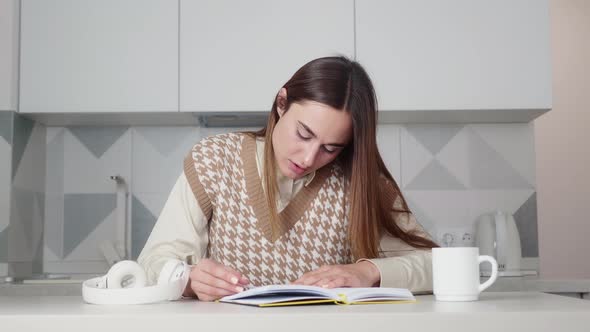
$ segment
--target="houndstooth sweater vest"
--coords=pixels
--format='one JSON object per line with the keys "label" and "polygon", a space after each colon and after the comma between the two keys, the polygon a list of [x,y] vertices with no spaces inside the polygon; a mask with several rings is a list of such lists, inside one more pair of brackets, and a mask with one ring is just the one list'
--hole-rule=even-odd
{"label": "houndstooth sweater vest", "polygon": [[353,262],[347,235],[348,221],[344,199],[344,179],[340,167],[334,164],[326,166],[317,171],[311,183],[300,190],[280,213],[278,222],[273,233],[265,195],[256,162],[256,142],[254,138],[242,133],[232,133],[208,137],[195,145],[185,160],[184,171],[193,192],[204,214],[209,222],[209,238],[208,257],[242,273],[249,279],[252,285],[281,284],[295,280],[304,273],[316,269],[325,264],[347,264]]}

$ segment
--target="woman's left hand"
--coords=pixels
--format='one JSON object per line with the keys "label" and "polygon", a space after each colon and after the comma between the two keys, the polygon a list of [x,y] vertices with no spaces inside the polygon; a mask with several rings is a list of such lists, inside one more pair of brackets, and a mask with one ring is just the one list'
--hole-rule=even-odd
{"label": "woman's left hand", "polygon": [[291,283],[293,284],[317,286],[326,288],[347,287],[372,287],[378,285],[380,280],[380,272],[374,264],[368,261],[362,261],[357,263],[342,265],[325,265],[316,270],[304,274],[298,279]]}

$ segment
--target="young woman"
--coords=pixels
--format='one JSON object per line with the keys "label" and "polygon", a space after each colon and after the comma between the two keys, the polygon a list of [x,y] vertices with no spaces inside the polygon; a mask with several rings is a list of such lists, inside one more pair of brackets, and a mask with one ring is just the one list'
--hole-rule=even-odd
{"label": "young woman", "polygon": [[408,288],[414,292],[432,290],[430,249],[436,245],[410,212],[397,184],[385,166],[377,149],[376,136],[377,104],[373,86],[367,74],[359,64],[344,57],[326,57],[311,61],[298,70],[276,95],[266,127],[258,132],[229,133],[205,138],[193,147],[185,160],[184,167],[138,260],[153,283],[167,258],[189,259],[193,265],[185,295],[208,301],[241,291],[248,285],[257,286],[268,284],[291,283],[329,287],[363,287],[380,286]]}

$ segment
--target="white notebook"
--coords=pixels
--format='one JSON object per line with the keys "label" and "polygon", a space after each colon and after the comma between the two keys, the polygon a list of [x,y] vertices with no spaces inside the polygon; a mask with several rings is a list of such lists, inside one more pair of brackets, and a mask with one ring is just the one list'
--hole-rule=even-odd
{"label": "white notebook", "polygon": [[375,287],[367,288],[337,288],[329,289],[315,286],[293,285],[271,285],[252,288],[248,290],[232,295],[221,298],[218,302],[232,303],[264,307],[298,305],[327,303],[342,304],[370,304],[401,303],[416,302],[415,298],[409,290],[398,288],[379,288]]}

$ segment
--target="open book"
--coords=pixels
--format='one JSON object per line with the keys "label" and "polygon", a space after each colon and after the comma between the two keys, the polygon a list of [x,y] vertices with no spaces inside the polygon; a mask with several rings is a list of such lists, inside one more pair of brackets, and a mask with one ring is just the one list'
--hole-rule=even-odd
{"label": "open book", "polygon": [[220,302],[232,303],[264,307],[297,305],[326,303],[345,304],[371,304],[394,303],[415,302],[415,298],[409,290],[397,288],[337,288],[329,289],[315,286],[295,285],[272,285],[257,287],[232,295],[221,298]]}

